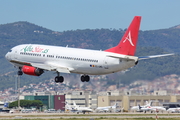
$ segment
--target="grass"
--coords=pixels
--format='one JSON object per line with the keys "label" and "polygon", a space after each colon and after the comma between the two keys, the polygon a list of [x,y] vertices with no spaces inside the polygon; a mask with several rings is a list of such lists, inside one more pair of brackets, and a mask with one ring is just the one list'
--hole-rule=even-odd
{"label": "grass", "polygon": [[[0,114],[0,119],[4,119],[9,120],[7,119],[22,120],[56,120],[155,120],[156,116],[155,114],[122,114],[123,113],[115,114],[92,114],[94,113],[88,114],[76,114],[74,113],[70,114],[66,113],[52,114],[54,113],[46,114],[41,113],[39,114],[31,114],[27,113],[29,114]],[[157,120],[180,120],[180,114],[158,114],[158,118]],[[169,118],[164,118],[167,117]],[[138,117],[140,118],[137,118]]]}
{"label": "grass", "polygon": [[[101,117],[103,118],[93,118],[95,119],[87,118],[64,118],[50,119],[39,119],[41,118],[37,119],[32,119],[35,120],[156,120],[155,118],[107,118]],[[179,118],[158,118],[157,120],[175,120],[179,120]],[[15,120],[33,120],[31,119],[12,119]],[[8,120],[7,118],[6,120]]]}

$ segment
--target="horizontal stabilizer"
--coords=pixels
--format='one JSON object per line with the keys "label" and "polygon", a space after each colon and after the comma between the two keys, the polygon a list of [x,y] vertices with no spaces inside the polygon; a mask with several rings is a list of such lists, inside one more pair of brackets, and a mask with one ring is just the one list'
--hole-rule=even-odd
{"label": "horizontal stabilizer", "polygon": [[107,57],[118,58],[118,59],[122,59],[130,61],[137,61],[138,59],[139,58],[135,56],[121,55],[107,55]]}
{"label": "horizontal stabilizer", "polygon": [[154,58],[167,56],[174,55],[174,53],[170,53],[172,54],[166,54],[158,55],[146,56],[139,57],[138,60],[149,59]]}

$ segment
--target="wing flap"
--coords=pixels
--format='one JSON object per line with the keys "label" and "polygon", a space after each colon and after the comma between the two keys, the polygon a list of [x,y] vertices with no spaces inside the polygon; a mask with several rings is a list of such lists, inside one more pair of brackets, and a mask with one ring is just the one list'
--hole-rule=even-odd
{"label": "wing flap", "polygon": [[59,67],[55,69],[57,70],[56,71],[63,73],[70,73],[70,70],[67,68]]}
{"label": "wing flap", "polygon": [[51,66],[44,64],[32,63],[30,64],[34,67],[35,67],[46,70],[52,71],[53,68]]}
{"label": "wing flap", "polygon": [[55,63],[50,63],[40,64],[36,63],[32,63],[30,64],[34,67],[40,68],[46,70],[53,71],[57,71],[61,73],[72,73],[70,71],[74,70],[74,69],[69,67],[65,67]]}

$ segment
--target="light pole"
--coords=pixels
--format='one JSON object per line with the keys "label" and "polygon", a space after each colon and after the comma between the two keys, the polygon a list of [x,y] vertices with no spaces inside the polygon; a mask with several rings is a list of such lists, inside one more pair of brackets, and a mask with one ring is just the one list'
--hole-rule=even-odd
{"label": "light pole", "polygon": [[17,80],[18,85],[17,83],[18,87],[17,86],[18,89],[18,108],[20,112],[20,75],[18,75],[18,82]]}
{"label": "light pole", "polygon": [[[20,76],[24,73],[20,70],[16,73],[18,73],[17,80],[17,84],[18,88],[17,86],[18,90],[18,108],[20,112]],[[19,69],[20,69],[20,68],[19,67]]]}

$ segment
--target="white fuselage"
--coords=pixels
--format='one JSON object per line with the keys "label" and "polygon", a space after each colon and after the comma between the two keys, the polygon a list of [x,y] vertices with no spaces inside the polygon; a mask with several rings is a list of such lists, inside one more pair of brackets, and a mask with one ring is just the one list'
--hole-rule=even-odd
{"label": "white fuselage", "polygon": [[74,109],[77,110],[79,112],[92,112],[93,110],[89,108],[82,107],[78,107]]}
{"label": "white fuselage", "polygon": [[108,106],[106,107],[100,107],[96,108],[97,111],[101,111],[106,112],[110,111],[112,108],[112,106]]}
{"label": "white fuselage", "polygon": [[145,111],[155,111],[156,112],[161,111],[165,111],[167,110],[163,107],[159,106],[148,106],[144,107],[144,106],[140,108],[140,110]]}
{"label": "white fuselage", "polygon": [[152,111],[165,111],[167,110],[163,107],[159,106],[151,106],[150,109]]}
{"label": "white fuselage", "polygon": [[[134,66],[138,58],[137,57],[118,54],[109,52],[93,50],[82,49],[74,48],[62,47],[45,45],[31,44],[26,44],[22,45],[19,45],[10,49],[13,51],[6,53],[6,57],[10,62],[16,66],[21,67],[24,65],[28,65],[33,63],[38,64],[49,65],[49,63],[53,63],[53,64],[61,67],[65,67],[69,69],[71,73],[87,74],[92,75],[99,75],[112,73],[124,70],[133,66]],[[134,57],[134,60],[130,60],[124,59],[122,58],[126,58],[129,57]]]}
{"label": "white fuselage", "polygon": [[96,108],[96,111],[102,111],[107,112],[113,110],[114,110],[118,107],[115,105],[111,106],[100,107]]}
{"label": "white fuselage", "polygon": [[180,112],[180,108],[179,107],[177,108],[170,108],[166,111],[169,112],[173,112],[171,113]]}

